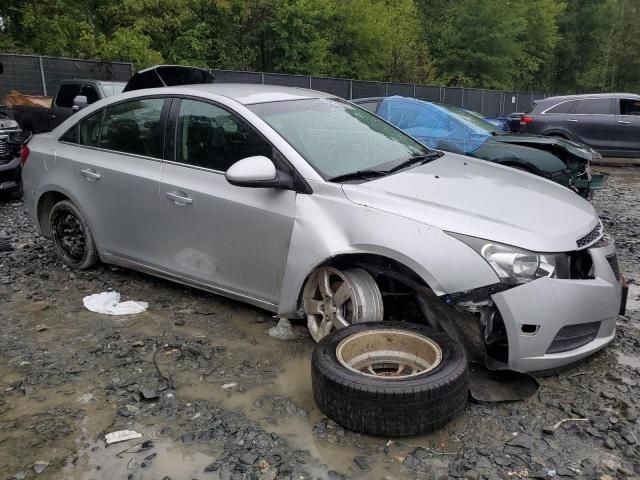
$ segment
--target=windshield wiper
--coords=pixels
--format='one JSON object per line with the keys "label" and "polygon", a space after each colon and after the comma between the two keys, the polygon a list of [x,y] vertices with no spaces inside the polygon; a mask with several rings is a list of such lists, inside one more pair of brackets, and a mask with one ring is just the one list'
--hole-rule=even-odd
{"label": "windshield wiper", "polygon": [[327,180],[334,182],[341,182],[353,180],[358,180],[370,178],[374,178],[386,175],[389,172],[378,170],[365,169],[343,174],[332,177]]}
{"label": "windshield wiper", "polygon": [[444,153],[437,151],[432,151],[432,152],[421,154],[414,154],[410,157],[404,160],[400,163],[385,171],[389,174],[398,171],[414,164],[422,165],[442,156]]}
{"label": "windshield wiper", "polygon": [[388,169],[365,169],[332,177],[328,179],[329,181],[338,182],[353,180],[357,180],[380,177],[394,173],[411,165],[416,164],[421,165],[440,157],[445,154],[439,151],[431,151],[428,153],[419,154],[417,153],[412,155],[408,158],[401,161],[394,161],[392,167]]}

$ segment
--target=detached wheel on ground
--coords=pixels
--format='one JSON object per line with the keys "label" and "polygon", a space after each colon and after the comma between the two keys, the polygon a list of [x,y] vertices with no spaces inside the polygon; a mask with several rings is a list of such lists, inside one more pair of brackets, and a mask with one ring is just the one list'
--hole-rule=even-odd
{"label": "detached wheel on ground", "polygon": [[54,205],[49,216],[51,234],[54,246],[59,257],[68,266],[79,269],[87,269],[95,265],[98,259],[98,253],[88,223],[77,207],[68,200],[63,200]]}
{"label": "detached wheel on ground", "polygon": [[316,345],[312,357],[312,382],[314,397],[319,407],[329,418],[348,429],[365,434],[394,437],[416,435],[440,428],[464,411],[469,391],[467,362],[461,347],[447,335],[422,325],[399,322],[372,322],[352,325],[332,332]]}

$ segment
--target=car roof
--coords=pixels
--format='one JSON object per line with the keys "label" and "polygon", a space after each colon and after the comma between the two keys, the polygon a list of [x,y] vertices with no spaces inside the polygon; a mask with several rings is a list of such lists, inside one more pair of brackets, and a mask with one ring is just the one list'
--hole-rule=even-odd
{"label": "car roof", "polygon": [[125,85],[126,82],[117,81],[113,80],[108,80],[86,79],[69,79],[67,80],[63,80],[60,84],[81,84],[79,83],[86,84],[112,84]]}
{"label": "car roof", "polygon": [[592,94],[584,94],[568,95],[549,97],[535,101],[535,103],[542,103],[562,101],[575,100],[586,99],[609,98],[628,98],[636,100],[640,100],[640,95],[631,93],[596,93]]}
{"label": "car roof", "polygon": [[349,100],[352,102],[357,104],[357,103],[374,101],[378,101],[388,97],[384,97],[380,96],[381,97],[366,97]]}
{"label": "car roof", "polygon": [[206,84],[188,85],[177,87],[165,87],[184,91],[184,93],[193,92],[194,90],[207,92],[224,96],[234,100],[244,105],[292,100],[314,99],[325,98],[334,98],[337,96],[327,93],[303,88],[256,84],[224,83],[215,83],[211,84]]}

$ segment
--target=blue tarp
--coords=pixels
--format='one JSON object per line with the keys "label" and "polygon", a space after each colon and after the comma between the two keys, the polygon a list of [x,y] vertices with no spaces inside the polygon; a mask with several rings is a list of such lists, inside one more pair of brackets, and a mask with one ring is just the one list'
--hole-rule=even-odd
{"label": "blue tarp", "polygon": [[443,108],[430,102],[398,96],[392,96],[384,99],[377,114],[429,147],[464,154],[469,154],[476,150],[488,138],[492,136],[490,132]]}

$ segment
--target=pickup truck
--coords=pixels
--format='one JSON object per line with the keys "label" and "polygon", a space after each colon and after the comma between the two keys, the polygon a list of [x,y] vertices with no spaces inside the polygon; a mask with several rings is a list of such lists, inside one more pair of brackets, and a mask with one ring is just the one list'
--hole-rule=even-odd
{"label": "pickup truck", "polygon": [[49,108],[23,105],[13,105],[13,117],[19,124],[26,138],[35,133],[49,132],[73,114],[88,105],[103,98],[121,93],[125,86],[125,82],[120,82],[93,80],[69,80],[61,84]]}

